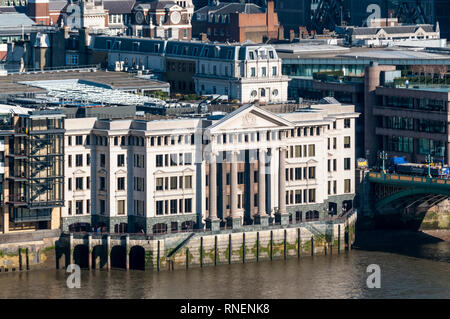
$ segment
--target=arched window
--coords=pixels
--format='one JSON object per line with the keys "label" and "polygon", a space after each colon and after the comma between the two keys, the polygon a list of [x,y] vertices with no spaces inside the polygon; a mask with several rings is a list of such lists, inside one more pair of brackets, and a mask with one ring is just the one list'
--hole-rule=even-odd
{"label": "arched window", "polygon": [[158,223],[153,226],[153,233],[158,234],[163,234],[167,232],[167,224],[163,223]]}

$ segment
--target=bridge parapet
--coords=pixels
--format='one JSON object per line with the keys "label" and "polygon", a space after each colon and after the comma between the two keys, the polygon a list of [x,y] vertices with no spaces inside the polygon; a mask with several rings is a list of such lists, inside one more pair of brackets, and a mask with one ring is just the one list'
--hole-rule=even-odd
{"label": "bridge parapet", "polygon": [[438,178],[434,177],[418,176],[405,175],[397,174],[387,174],[379,172],[368,172],[367,177],[370,182],[379,183],[389,184],[408,187],[421,186],[442,187],[446,189],[450,189],[450,179]]}

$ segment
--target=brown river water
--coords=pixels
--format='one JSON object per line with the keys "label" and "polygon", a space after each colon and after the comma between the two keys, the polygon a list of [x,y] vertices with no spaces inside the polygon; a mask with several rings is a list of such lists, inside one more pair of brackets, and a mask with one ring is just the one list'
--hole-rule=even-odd
{"label": "brown river water", "polygon": [[[279,260],[256,263],[235,264],[182,270],[155,272],[113,270],[109,272],[102,270],[91,271],[81,270],[81,288],[67,288],[66,281],[68,274],[63,270],[36,270],[18,273],[0,273],[0,298],[196,298],[379,298],[450,298],[450,241],[434,241],[419,244],[413,241],[406,244],[387,246],[383,245],[357,249],[337,255],[306,257],[299,259]],[[380,265],[381,275],[381,287],[369,289],[366,283],[368,275],[366,267],[371,264]]]}

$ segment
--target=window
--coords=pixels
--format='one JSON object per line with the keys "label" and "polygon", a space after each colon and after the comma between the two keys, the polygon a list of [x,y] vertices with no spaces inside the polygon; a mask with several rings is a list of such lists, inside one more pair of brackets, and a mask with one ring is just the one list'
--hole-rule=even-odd
{"label": "window", "polygon": [[351,147],[350,140],[350,136],[345,136],[344,139],[344,148],[349,148]]}
{"label": "window", "polygon": [[345,179],[344,182],[344,192],[346,193],[350,193],[351,191],[351,180],[349,179]]}
{"label": "window", "polygon": [[76,166],[79,167],[83,165],[83,156],[81,154],[77,154],[76,157]]}
{"label": "window", "polygon": [[68,178],[68,189],[69,191],[72,190],[72,178]]}
{"label": "window", "polygon": [[269,52],[269,56],[271,60],[272,59],[274,58],[274,52],[270,50]]}
{"label": "window", "polygon": [[156,188],[157,192],[159,190],[163,190],[163,178],[156,178]]}
{"label": "window", "polygon": [[301,190],[295,190],[295,203],[298,204],[302,202],[301,196],[302,194]]}
{"label": "window", "polygon": [[277,76],[277,68],[278,67],[274,66],[272,68],[272,76]]}
{"label": "window", "polygon": [[261,72],[261,76],[263,76],[263,77],[267,76],[266,71],[266,67],[262,67]]}
{"label": "window", "polygon": [[117,203],[117,215],[125,215],[125,200],[118,200]]}
{"label": "window", "polygon": [[90,164],[90,154],[86,154],[86,165],[89,166]]}
{"label": "window", "polygon": [[177,189],[177,180],[178,180],[176,176],[174,177],[170,177],[170,188],[171,190],[176,189]]}
{"label": "window", "polygon": [[135,177],[134,180],[134,190],[137,191],[144,191],[144,178],[140,177]]}
{"label": "window", "polygon": [[178,200],[176,199],[172,199],[174,200],[170,200],[170,214],[177,214],[177,208]]}
{"label": "window", "polygon": [[261,97],[265,97],[266,96],[265,91],[264,87],[263,89],[262,87],[260,90],[260,95]]}
{"label": "window", "polygon": [[76,203],[76,214],[79,215],[83,214],[83,201],[81,200],[77,200]]}
{"label": "window", "polygon": [[69,146],[72,145],[72,136],[68,136],[68,144]]}
{"label": "window", "polygon": [[99,204],[100,208],[100,214],[103,215],[105,214],[106,210],[106,204],[105,200],[101,200],[99,201],[100,205]]}
{"label": "window", "polygon": [[184,181],[185,183],[184,188],[187,189],[191,189],[192,187],[192,176],[186,176]]}
{"label": "window", "polygon": [[72,167],[72,155],[68,155],[68,167]]}
{"label": "window", "polygon": [[184,156],[184,164],[187,165],[192,165],[192,153],[185,153]]}
{"label": "window", "polygon": [[333,139],[333,149],[337,149],[337,139],[335,136]]}
{"label": "window", "polygon": [[100,165],[101,167],[105,167],[106,161],[106,159],[105,154],[100,154]]}
{"label": "window", "polygon": [[350,128],[351,126],[351,120],[349,119],[344,119],[344,128]]}
{"label": "window", "polygon": [[75,54],[68,54],[66,57],[66,64],[69,65],[78,65],[79,63],[79,56]]}
{"label": "window", "polygon": [[333,171],[337,171],[337,159],[333,159]]}
{"label": "window", "polygon": [[72,201],[68,201],[68,215],[72,215]]}
{"label": "window", "polygon": [[99,182],[99,189],[103,191],[105,190],[105,177],[100,177]]}
{"label": "window", "polygon": [[344,158],[344,170],[350,170],[351,168],[351,159],[349,158]]}
{"label": "window", "polygon": [[156,201],[156,215],[162,215],[164,214],[163,205],[163,201]]}
{"label": "window", "polygon": [[316,190],[314,189],[309,189],[308,191],[309,201],[310,203],[314,203],[316,200]]}
{"label": "window", "polygon": [[125,177],[118,177],[117,180],[117,190],[125,190]]}
{"label": "window", "polygon": [[237,176],[238,184],[244,184],[244,172],[238,172]]}
{"label": "window", "polygon": [[124,154],[119,154],[121,155],[117,155],[117,165],[118,167],[122,167],[125,166],[125,158]]}
{"label": "window", "polygon": [[81,177],[77,177],[76,180],[76,190],[82,190],[83,188],[83,178]]}
{"label": "window", "polygon": [[82,145],[82,136],[76,136],[75,139],[75,144],[78,145]]}
{"label": "window", "polygon": [[90,177],[88,177],[90,176],[86,177],[86,189],[90,189]]}
{"label": "window", "polygon": [[178,158],[178,154],[170,154],[170,166],[177,166]]}
{"label": "window", "polygon": [[256,75],[256,68],[255,67],[251,67],[250,71],[251,69],[251,77],[255,77]]}
{"label": "window", "polygon": [[185,213],[191,213],[192,211],[192,199],[188,198],[189,199],[185,199],[185,206],[184,204],[185,208]]}
{"label": "window", "polygon": [[295,180],[301,180],[302,173],[301,175],[301,173],[302,171],[300,167],[296,167],[298,168],[295,168]]}
{"label": "window", "polygon": [[309,179],[314,179],[317,177],[315,176],[316,168],[314,167],[309,167],[308,169],[308,173]]}
{"label": "window", "polygon": [[315,155],[315,144],[311,144],[309,145],[308,146],[308,156],[310,157],[314,157]]}
{"label": "window", "polygon": [[156,167],[163,167],[163,155],[156,155]]}

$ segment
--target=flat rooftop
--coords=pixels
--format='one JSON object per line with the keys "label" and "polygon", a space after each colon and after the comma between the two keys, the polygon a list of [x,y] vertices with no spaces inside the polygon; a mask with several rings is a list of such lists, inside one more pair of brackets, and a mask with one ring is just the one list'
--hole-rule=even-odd
{"label": "flat rooftop", "polygon": [[98,70],[94,72],[76,71],[43,72],[33,73],[19,73],[9,74],[6,76],[0,76],[0,90],[3,94],[28,92],[33,93],[44,93],[47,91],[41,88],[23,85],[18,82],[61,80],[70,80],[75,79],[100,85],[106,88],[118,90],[147,89],[169,88],[170,87],[169,83],[164,82],[152,79],[147,79],[131,74],[123,72],[109,72],[102,70]]}
{"label": "flat rooftop", "polygon": [[[362,60],[366,61],[371,59],[376,60],[390,60],[443,61],[446,63],[450,64],[450,56],[446,54],[431,53],[421,49],[391,48],[386,48],[382,49],[378,48],[356,47],[349,48],[336,45],[297,45],[293,44],[292,47],[288,45],[275,46],[275,47],[280,58],[292,60],[297,59],[336,59],[340,60],[344,59],[353,60]],[[287,50],[291,48],[291,51]]]}

